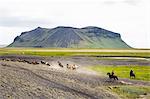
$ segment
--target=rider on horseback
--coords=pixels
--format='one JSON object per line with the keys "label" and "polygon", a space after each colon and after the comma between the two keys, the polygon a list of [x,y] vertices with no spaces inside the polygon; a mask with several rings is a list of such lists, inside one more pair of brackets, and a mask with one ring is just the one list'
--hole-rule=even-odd
{"label": "rider on horseback", "polygon": [[112,70],[112,76],[114,76],[114,70]]}

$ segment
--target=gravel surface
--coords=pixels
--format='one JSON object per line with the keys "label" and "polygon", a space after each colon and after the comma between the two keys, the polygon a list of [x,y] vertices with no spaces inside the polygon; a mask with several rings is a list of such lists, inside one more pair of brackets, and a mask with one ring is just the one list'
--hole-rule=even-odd
{"label": "gravel surface", "polygon": [[[124,57],[124,60],[123,57],[85,57],[87,56],[83,57],[76,56],[72,57],[46,57],[34,56],[14,55],[7,55],[5,56],[0,56],[0,59],[4,59],[2,58],[7,59],[5,58],[10,59],[16,60],[19,59],[24,59],[30,61],[39,61],[44,60],[50,62],[55,61],[53,62],[60,61],[64,64],[66,65],[68,63],[72,63],[70,64],[74,63],[81,66],[87,66],[102,65],[137,65],[150,66],[150,59],[148,58],[144,58],[142,59],[134,57]],[[117,60],[115,59],[119,59],[118,58],[122,60]],[[107,59],[102,59],[104,58],[109,58]],[[113,60],[114,58],[115,60]]]}
{"label": "gravel surface", "polygon": [[[99,76],[93,71],[85,70],[84,66],[92,65],[100,62],[98,60],[94,61],[94,59],[89,57],[46,57],[24,56],[1,56],[0,59],[0,99],[53,99],[119,99],[118,95],[114,94],[115,93],[110,92],[103,87],[105,87],[113,85],[121,85],[126,83],[131,84],[144,85],[148,85],[149,87],[150,83],[149,82],[139,81],[134,81],[127,79],[119,79],[119,81],[109,81],[108,78]],[[51,66],[48,66],[44,64],[37,64],[37,65],[25,63],[26,62],[20,62],[17,60],[26,60],[31,62],[36,61],[44,61],[49,62]],[[66,63],[71,64],[77,63],[76,64],[80,67],[76,70],[70,70],[65,67]],[[57,61],[61,61],[64,66],[63,68],[58,65]],[[88,63],[93,62],[90,64]]]}

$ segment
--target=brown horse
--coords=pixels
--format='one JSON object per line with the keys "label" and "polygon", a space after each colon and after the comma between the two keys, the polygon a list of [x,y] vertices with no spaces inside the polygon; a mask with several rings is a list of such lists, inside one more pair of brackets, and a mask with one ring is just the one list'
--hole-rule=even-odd
{"label": "brown horse", "polygon": [[64,67],[61,62],[58,61],[58,65],[61,67]]}

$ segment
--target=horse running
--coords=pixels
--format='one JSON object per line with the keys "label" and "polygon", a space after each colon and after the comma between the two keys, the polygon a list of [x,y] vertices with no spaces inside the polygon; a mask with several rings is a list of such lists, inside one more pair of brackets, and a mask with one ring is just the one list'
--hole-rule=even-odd
{"label": "horse running", "polygon": [[110,75],[112,74],[108,72],[107,75],[109,75],[109,78],[112,79],[113,77],[114,80],[118,80],[118,77],[114,75]]}
{"label": "horse running", "polygon": [[58,65],[61,67],[64,67],[61,62],[58,61]]}

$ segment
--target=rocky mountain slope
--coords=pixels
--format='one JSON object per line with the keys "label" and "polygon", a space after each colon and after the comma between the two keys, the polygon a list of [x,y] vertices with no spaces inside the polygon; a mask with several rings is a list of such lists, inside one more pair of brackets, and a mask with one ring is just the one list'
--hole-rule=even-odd
{"label": "rocky mountain slope", "polygon": [[44,47],[63,48],[130,48],[121,38],[120,34],[109,31],[98,27],[88,26],[89,27],[80,28],[68,27],[60,26],[55,28],[49,29],[39,27],[35,29],[30,31],[24,32],[19,36],[18,36],[13,40],[15,41],[8,46],[9,47]]}

